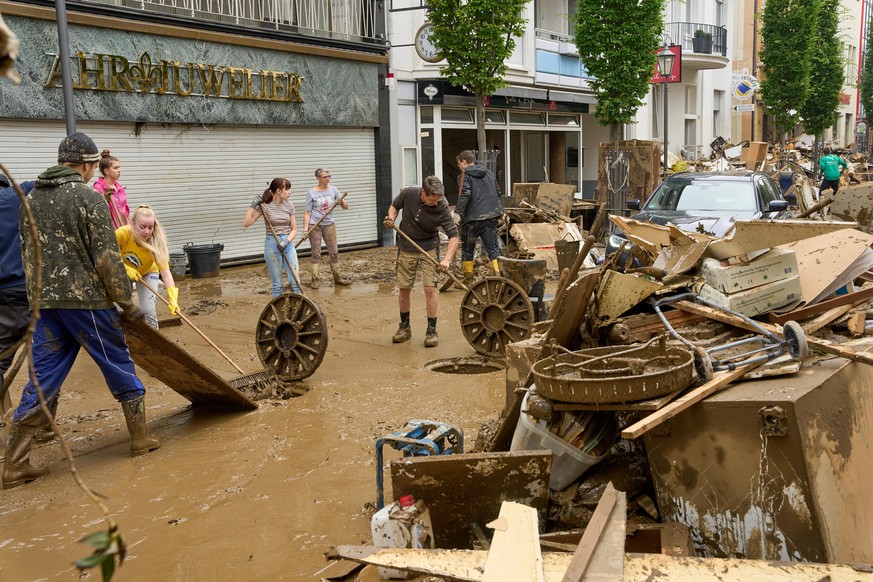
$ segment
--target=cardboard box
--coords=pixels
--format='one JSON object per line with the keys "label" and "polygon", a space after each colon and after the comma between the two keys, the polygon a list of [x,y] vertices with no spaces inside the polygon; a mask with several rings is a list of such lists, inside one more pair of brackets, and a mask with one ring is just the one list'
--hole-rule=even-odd
{"label": "cardboard box", "polygon": [[769,143],[765,142],[756,142],[754,141],[749,143],[747,150],[743,150],[745,154],[745,158],[741,157],[746,163],[747,169],[756,170],[761,162],[765,161],[767,156]]}
{"label": "cardboard box", "polygon": [[767,313],[775,309],[798,301],[802,299],[800,280],[799,275],[731,294],[725,294],[708,285],[704,285],[699,293],[701,297],[723,308],[751,317]]}
{"label": "cardboard box", "polygon": [[707,284],[719,291],[728,294],[737,292],[798,275],[798,266],[795,253],[791,250],[776,248],[746,264],[724,266],[723,262],[713,258],[704,258],[700,272]]}

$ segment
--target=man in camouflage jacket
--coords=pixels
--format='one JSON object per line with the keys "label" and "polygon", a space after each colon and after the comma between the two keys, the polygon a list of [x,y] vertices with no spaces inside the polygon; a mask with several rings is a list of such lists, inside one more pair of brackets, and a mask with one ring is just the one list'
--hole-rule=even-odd
{"label": "man in camouflage jacket", "polygon": [[[132,437],[131,452],[135,456],[159,448],[159,442],[147,434],[144,411],[144,387],[137,377],[128,350],[116,303],[130,319],[142,319],[143,313],[132,303],[131,292],[114,233],[108,207],[102,196],[87,185],[99,161],[97,146],[87,135],[78,132],[66,137],[59,146],[58,164],[41,174],[27,199],[33,215],[41,250],[41,282],[37,281],[37,263],[28,220],[24,212],[20,214],[21,246],[31,308],[39,307],[40,315],[33,338],[33,362],[41,391],[51,410],[56,404],[61,385],[72,367],[80,348],[84,348],[100,368],[111,392],[121,404]],[[10,428],[2,479],[4,489],[14,487],[42,476],[48,468],[30,465],[29,458],[35,431],[46,421],[32,378],[25,387]]]}

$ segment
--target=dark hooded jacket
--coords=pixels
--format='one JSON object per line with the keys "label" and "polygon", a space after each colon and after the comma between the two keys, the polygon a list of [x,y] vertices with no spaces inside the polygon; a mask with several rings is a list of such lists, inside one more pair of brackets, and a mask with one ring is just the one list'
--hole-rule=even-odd
{"label": "dark hooded jacket", "polygon": [[[27,198],[38,232],[42,260],[41,309],[113,309],[113,301],[124,307],[131,305],[131,287],[123,265],[107,204],[101,194],[84,183],[82,177],[75,169],[59,165],[48,169],[38,177],[34,188]],[[27,283],[28,298],[32,306],[36,291],[36,259],[26,215],[22,210],[19,216],[21,244]]]}
{"label": "dark hooded jacket", "polygon": [[486,220],[501,217],[505,211],[500,198],[500,193],[494,173],[479,165],[471,165],[464,170],[464,181],[455,211],[461,218],[460,224],[463,225],[469,222]]}

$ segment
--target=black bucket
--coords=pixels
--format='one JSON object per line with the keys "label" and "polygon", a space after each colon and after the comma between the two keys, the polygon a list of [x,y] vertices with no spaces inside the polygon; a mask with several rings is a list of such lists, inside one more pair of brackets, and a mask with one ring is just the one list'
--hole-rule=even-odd
{"label": "black bucket", "polygon": [[569,241],[564,239],[555,241],[555,248],[558,265],[558,273],[563,272],[563,269],[572,267],[579,253],[580,249],[581,241]]}
{"label": "black bucket", "polygon": [[183,246],[183,248],[187,255],[192,278],[197,278],[218,277],[220,266],[220,254],[224,247],[224,244],[212,244],[196,245],[189,243]]}

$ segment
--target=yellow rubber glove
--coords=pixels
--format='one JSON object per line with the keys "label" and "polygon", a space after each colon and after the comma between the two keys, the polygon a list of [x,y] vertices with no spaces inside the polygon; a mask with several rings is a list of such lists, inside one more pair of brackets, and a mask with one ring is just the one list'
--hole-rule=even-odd
{"label": "yellow rubber glove", "polygon": [[178,298],[179,292],[177,287],[167,287],[166,289],[169,300],[168,311],[173,315],[178,315],[179,306],[178,303]]}
{"label": "yellow rubber glove", "polygon": [[129,279],[134,281],[138,281],[142,279],[142,277],[138,271],[132,267],[125,263],[124,264],[127,275]]}

